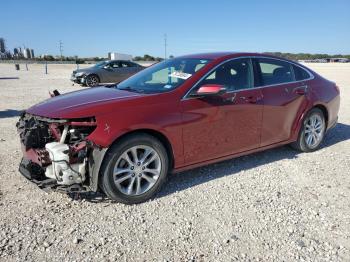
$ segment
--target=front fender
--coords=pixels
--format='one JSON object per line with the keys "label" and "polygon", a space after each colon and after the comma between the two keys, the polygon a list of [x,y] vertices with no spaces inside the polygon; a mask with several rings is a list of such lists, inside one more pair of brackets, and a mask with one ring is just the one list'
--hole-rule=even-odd
{"label": "front fender", "polygon": [[89,185],[90,189],[94,192],[98,191],[98,186],[99,172],[105,155],[108,149],[109,148],[99,148],[95,147],[89,157],[88,166],[89,164],[89,177],[90,181]]}

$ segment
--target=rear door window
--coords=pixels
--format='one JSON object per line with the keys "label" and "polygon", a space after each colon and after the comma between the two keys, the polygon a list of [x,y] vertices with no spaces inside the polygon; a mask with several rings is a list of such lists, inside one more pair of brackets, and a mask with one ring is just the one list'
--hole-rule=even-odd
{"label": "rear door window", "polygon": [[258,58],[257,61],[260,68],[260,83],[262,86],[279,84],[291,82],[295,81],[295,78],[293,73],[292,64],[291,64],[287,62],[274,59],[266,58]]}
{"label": "rear door window", "polygon": [[120,61],[120,67],[124,68],[128,67],[132,67],[132,66],[129,62],[125,61]]}
{"label": "rear door window", "polygon": [[300,67],[295,65],[293,65],[294,74],[297,81],[306,80],[304,79],[309,79],[310,77],[309,73]]}
{"label": "rear door window", "polygon": [[129,62],[130,67],[139,67],[139,65],[135,63],[131,62]]}

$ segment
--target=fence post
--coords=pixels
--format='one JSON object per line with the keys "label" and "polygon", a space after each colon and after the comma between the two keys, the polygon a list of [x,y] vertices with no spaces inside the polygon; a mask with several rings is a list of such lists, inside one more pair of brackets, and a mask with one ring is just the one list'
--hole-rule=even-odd
{"label": "fence post", "polygon": [[45,74],[48,74],[47,65],[47,61],[45,64]]}
{"label": "fence post", "polygon": [[26,62],[26,71],[28,71],[28,64]]}

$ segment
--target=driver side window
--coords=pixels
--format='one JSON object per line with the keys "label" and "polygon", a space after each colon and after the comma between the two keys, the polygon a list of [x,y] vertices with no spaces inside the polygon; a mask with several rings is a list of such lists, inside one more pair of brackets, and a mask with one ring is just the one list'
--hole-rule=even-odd
{"label": "driver side window", "polygon": [[225,63],[221,65],[217,68],[198,85],[201,86],[207,84],[216,84],[223,85],[229,92],[232,91],[251,88],[253,85],[253,73],[251,61],[249,58],[244,58],[240,59],[235,59]]}

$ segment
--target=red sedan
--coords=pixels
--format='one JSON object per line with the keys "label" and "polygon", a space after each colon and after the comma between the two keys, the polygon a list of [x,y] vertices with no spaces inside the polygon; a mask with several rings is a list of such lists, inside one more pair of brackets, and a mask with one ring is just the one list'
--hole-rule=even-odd
{"label": "red sedan", "polygon": [[109,198],[129,204],[142,202],[152,197],[163,185],[168,174],[287,144],[303,152],[310,152],[319,148],[327,131],[336,124],[340,101],[338,87],[304,66],[290,60],[254,53],[212,53],[183,56],[164,61],[149,67],[115,86],[87,89],[53,97],[26,110],[21,117],[17,125],[19,132],[24,156],[20,166],[21,173],[42,188],[73,192],[102,190]]}

